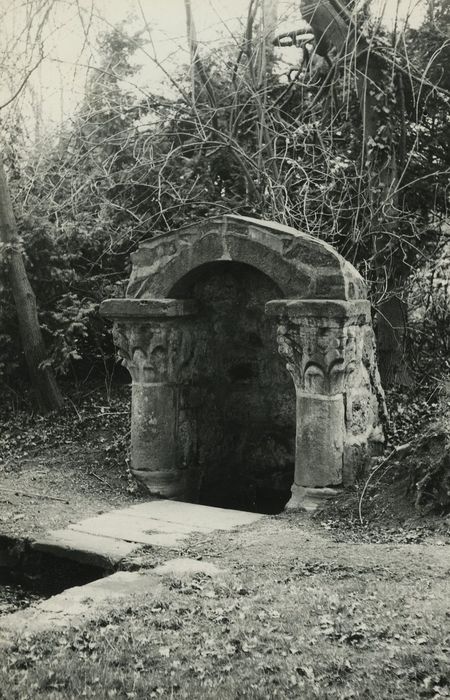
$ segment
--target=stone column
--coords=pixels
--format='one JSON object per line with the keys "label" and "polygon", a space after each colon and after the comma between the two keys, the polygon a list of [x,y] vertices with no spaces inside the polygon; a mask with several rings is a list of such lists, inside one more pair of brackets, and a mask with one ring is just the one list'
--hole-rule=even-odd
{"label": "stone column", "polygon": [[196,314],[196,304],[191,300],[157,299],[111,299],[103,302],[99,310],[102,315],[114,320],[113,337],[123,363],[131,374],[132,380],[131,449],[131,468],[136,477],[145,484],[151,494],[172,498],[189,498],[189,482],[195,459],[195,427],[193,418],[184,404],[184,388],[192,383],[193,361],[195,353],[195,339],[191,317]]}
{"label": "stone column", "polygon": [[370,323],[370,303],[365,301],[296,300],[275,300],[266,304],[266,313],[277,318],[277,335],[279,352],[286,360],[286,365],[294,380],[297,400],[295,473],[291,499],[286,508],[300,507],[307,510],[314,509],[319,501],[334,494],[342,486],[346,436],[345,391],[353,373],[361,365],[364,341],[364,333]]}

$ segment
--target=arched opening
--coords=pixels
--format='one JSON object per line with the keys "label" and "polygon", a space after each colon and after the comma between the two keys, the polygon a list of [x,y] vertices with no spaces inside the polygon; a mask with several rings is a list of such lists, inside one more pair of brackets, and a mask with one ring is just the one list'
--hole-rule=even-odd
{"label": "arched opening", "polygon": [[277,350],[275,323],[264,312],[265,302],[282,296],[278,285],[264,273],[247,264],[229,261],[216,261],[198,266],[180,279],[170,291],[170,298],[195,298],[199,309],[196,321],[197,350],[193,386],[187,389],[183,401],[195,413],[197,462],[199,471],[199,501],[203,504],[267,512],[280,512],[288,501],[294,472],[296,411],[294,385]]}

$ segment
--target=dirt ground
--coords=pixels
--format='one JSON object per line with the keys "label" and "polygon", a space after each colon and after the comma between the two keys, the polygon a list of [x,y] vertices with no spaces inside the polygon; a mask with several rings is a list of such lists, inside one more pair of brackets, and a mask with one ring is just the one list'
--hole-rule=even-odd
{"label": "dirt ground", "polygon": [[104,390],[97,388],[69,401],[64,412],[53,416],[39,416],[26,410],[5,412],[0,418],[0,535],[19,537],[33,537],[45,531],[62,527],[94,514],[138,502],[144,498],[128,470],[129,418],[129,387],[117,387],[113,396],[106,395]]}
{"label": "dirt ground", "polygon": [[52,529],[60,528],[89,516],[145,500],[144,496],[128,492],[129,484],[125,471],[121,472],[102,463],[100,450],[93,451],[92,446],[83,447],[78,444],[47,448],[32,457],[24,457],[0,471],[0,535],[20,537],[32,537]]}

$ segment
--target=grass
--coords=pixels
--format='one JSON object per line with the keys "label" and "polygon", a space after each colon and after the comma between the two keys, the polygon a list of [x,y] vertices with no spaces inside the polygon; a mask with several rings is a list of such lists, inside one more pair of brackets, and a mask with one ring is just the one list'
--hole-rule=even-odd
{"label": "grass", "polygon": [[[257,524],[249,534],[220,534],[207,555],[225,572],[215,579],[203,574],[190,577],[166,577],[163,594],[136,597],[111,610],[104,610],[95,623],[75,629],[20,640],[3,662],[0,674],[0,697],[9,700],[51,698],[202,698],[324,698],[405,699],[450,697],[448,585],[444,568],[432,572],[424,560],[423,575],[417,574],[418,562],[411,568],[407,561],[420,555],[420,548],[403,551],[392,559],[382,546],[364,545],[363,559],[351,558],[346,562],[347,550],[338,553],[339,545],[323,538],[310,526],[306,551],[300,546],[306,524],[276,518]],[[373,563],[366,559],[371,549],[376,550]]]}

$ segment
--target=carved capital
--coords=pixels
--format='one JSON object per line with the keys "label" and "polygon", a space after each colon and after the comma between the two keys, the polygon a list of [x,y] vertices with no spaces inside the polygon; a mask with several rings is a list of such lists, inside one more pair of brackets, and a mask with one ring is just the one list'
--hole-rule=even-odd
{"label": "carved capital", "polygon": [[294,380],[297,390],[312,394],[331,395],[344,392],[351,383],[352,374],[362,361],[364,342],[364,333],[367,326],[367,302],[350,303],[346,302],[275,301],[269,303],[268,313],[278,316],[277,336],[279,352],[285,358],[287,368]]}
{"label": "carved capital", "polygon": [[290,320],[279,324],[277,334],[279,351],[286,359],[286,365],[294,380],[296,387],[303,391],[314,394],[335,394],[343,391],[346,384],[357,363],[361,360],[362,350],[362,335],[359,326],[347,324],[340,325],[336,324],[330,325],[329,320],[325,323],[320,319],[304,319],[296,321]]}
{"label": "carved capital", "polygon": [[164,382],[177,383],[187,381],[191,378],[195,349],[194,336],[186,323],[161,320],[129,321],[127,322],[115,322],[113,329],[113,339],[123,363],[130,373],[134,382]]}

